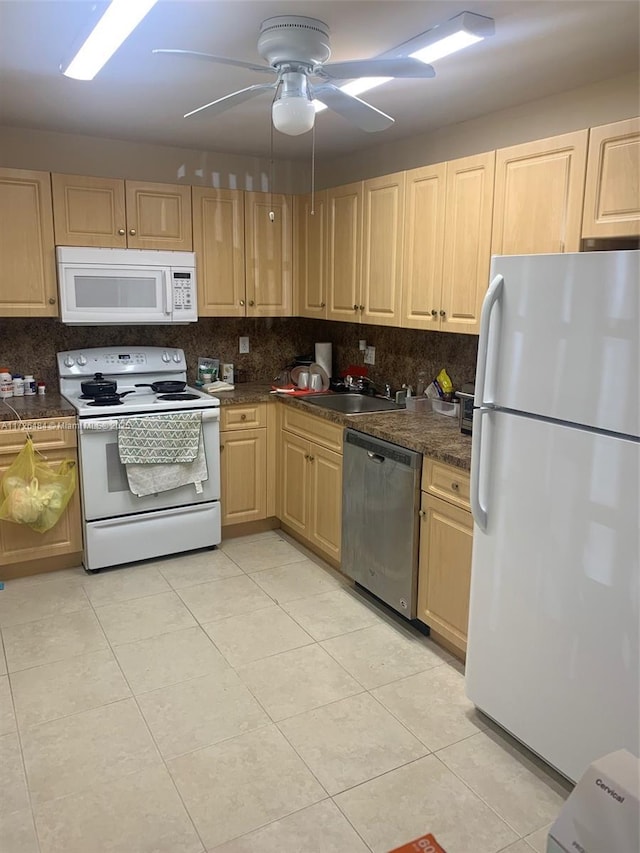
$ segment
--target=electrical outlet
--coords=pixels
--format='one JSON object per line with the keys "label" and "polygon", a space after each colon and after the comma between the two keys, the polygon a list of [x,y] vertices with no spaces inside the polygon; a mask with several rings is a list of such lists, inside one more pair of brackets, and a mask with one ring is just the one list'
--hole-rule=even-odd
{"label": "electrical outlet", "polygon": [[366,349],[366,340],[359,340],[359,350],[364,352]]}
{"label": "electrical outlet", "polygon": [[375,365],[375,346],[367,346],[365,350],[364,360],[364,364]]}
{"label": "electrical outlet", "polygon": [[239,339],[239,353],[244,354],[249,353],[250,349],[249,340],[249,336],[241,336]]}

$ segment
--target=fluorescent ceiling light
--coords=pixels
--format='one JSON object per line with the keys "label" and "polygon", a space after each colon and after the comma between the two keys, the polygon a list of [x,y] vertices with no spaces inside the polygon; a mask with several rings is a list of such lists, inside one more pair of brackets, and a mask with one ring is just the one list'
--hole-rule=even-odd
{"label": "fluorescent ceiling light", "polygon": [[[384,56],[407,55],[429,64],[478,42],[489,36],[494,34],[495,28],[493,19],[473,13],[463,12],[443,24],[439,25],[407,42],[398,48],[387,52]],[[350,95],[358,95],[384,84],[393,78],[359,78],[339,87]],[[325,105],[316,99],[314,102],[316,113],[326,109]]]}
{"label": "fluorescent ceiling light", "polygon": [[105,12],[68,66],[63,71],[63,75],[80,80],[92,80],[158,0],[112,0]]}

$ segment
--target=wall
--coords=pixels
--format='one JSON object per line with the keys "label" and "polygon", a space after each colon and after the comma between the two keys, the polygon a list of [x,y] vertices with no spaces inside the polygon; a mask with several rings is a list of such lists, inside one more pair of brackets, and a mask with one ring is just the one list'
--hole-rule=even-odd
{"label": "wall", "polygon": [[[333,342],[334,370],[336,374],[349,365],[363,363],[357,342],[362,338],[376,347],[376,365],[369,370],[375,381],[390,383],[396,390],[406,381],[415,386],[418,370],[424,369],[433,378],[442,367],[446,367],[456,387],[474,378],[478,339],[473,336],[429,332],[296,318],[204,318],[189,326],[138,326],[82,327],[66,326],[53,319],[12,319],[0,320],[0,364],[13,372],[30,373],[53,389],[58,387],[55,354],[60,351],[101,346],[133,347],[141,344],[184,348],[186,354],[190,381],[194,380],[198,356],[218,357],[245,371],[248,381],[268,382],[298,354],[313,353],[315,340]],[[246,355],[238,355],[238,339],[240,335],[249,335],[251,351]]]}
{"label": "wall", "polygon": [[[80,135],[20,128],[0,127],[0,165],[5,167],[172,183],[179,183],[268,192],[270,166],[268,158],[263,158],[142,143]],[[308,184],[307,165],[302,163],[274,160],[273,192],[300,193],[306,191]]]}
{"label": "wall", "polygon": [[637,72],[600,82],[482,116],[476,119],[441,128],[433,132],[341,156],[331,160],[319,161],[317,169],[317,184],[319,188],[329,187],[429,164],[441,162],[516,144],[637,116],[640,112],[640,78]]}

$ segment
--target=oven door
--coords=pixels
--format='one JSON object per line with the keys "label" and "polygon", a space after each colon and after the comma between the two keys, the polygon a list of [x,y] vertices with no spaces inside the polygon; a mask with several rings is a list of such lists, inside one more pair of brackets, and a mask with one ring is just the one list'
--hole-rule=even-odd
{"label": "oven door", "polygon": [[129,490],[126,468],[120,461],[117,440],[118,425],[126,416],[115,418],[92,418],[79,421],[79,450],[83,515],[85,521],[118,517],[153,510],[193,505],[218,500],[220,495],[219,409],[202,410],[202,439],[207,463],[208,479],[202,482],[202,491],[198,493],[194,484],[183,486],[153,495],[138,498]]}

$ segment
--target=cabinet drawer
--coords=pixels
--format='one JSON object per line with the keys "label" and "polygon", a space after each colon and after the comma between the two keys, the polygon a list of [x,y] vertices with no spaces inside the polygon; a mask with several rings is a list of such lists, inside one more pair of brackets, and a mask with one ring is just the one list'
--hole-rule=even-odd
{"label": "cabinet drawer", "polygon": [[470,510],[470,476],[466,471],[425,457],[422,476],[422,490],[448,501],[466,510]]}
{"label": "cabinet drawer", "polygon": [[282,428],[304,438],[314,441],[342,455],[343,441],[343,427],[332,423],[326,420],[312,416],[291,407],[285,403],[282,420]]}
{"label": "cabinet drawer", "polygon": [[76,420],[74,416],[67,418],[56,418],[26,421],[19,423],[15,421],[8,421],[0,422],[0,455],[18,453],[24,445],[27,434],[31,431],[34,446],[43,452],[61,448],[75,447],[77,443]]}
{"label": "cabinet drawer", "polygon": [[220,430],[252,429],[266,427],[267,421],[266,403],[261,403],[250,405],[231,405],[221,407],[221,413]]}

